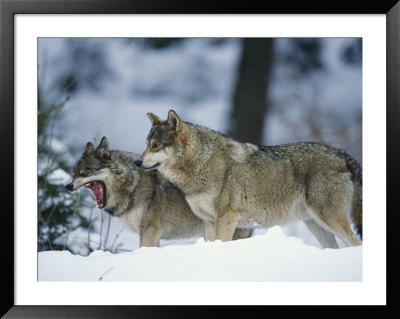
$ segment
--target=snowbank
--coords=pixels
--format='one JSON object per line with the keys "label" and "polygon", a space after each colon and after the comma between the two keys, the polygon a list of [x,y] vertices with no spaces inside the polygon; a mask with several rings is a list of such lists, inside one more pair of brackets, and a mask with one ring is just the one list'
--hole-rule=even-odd
{"label": "snowbank", "polygon": [[354,247],[335,249],[321,249],[307,245],[300,239],[293,237],[287,237],[279,226],[271,227],[265,234],[232,242],[206,242],[201,237],[193,244],[188,244],[184,241],[175,241],[176,245],[165,246],[161,248],[141,248],[131,252],[116,254],[100,251],[95,251],[87,257],[78,256],[65,251],[56,251],[40,252],[38,256],[38,280],[43,281],[197,281],[230,281],[234,282],[273,281],[362,281],[362,247]]}

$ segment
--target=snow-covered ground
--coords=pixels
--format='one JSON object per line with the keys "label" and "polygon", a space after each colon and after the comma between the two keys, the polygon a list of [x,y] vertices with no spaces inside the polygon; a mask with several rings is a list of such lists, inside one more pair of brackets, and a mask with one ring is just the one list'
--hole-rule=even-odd
{"label": "snow-covered ground", "polygon": [[336,249],[321,249],[305,244],[301,239],[286,236],[280,226],[269,228],[266,233],[246,239],[228,242],[205,242],[203,238],[190,241],[176,241],[165,244],[158,248],[149,248],[145,247],[124,253],[114,254],[102,251],[95,251],[87,257],[72,254],[67,251],[56,251],[40,252],[38,256],[38,281],[177,281],[263,282],[268,281],[290,282],[295,281],[311,282],[315,281],[334,282],[346,282],[362,281],[362,246]]}

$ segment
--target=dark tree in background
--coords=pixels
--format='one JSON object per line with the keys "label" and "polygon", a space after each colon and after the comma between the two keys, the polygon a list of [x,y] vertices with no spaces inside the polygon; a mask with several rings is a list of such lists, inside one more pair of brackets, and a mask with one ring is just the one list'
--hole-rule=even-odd
{"label": "dark tree in background", "polygon": [[267,95],[268,89],[268,82],[272,67],[273,52],[274,40],[266,38],[260,39],[250,38],[242,39],[242,55],[239,63],[237,79],[233,99],[232,111],[230,117],[230,126],[228,131],[228,135],[242,142],[249,142],[257,144],[262,144],[262,137],[263,133],[264,119],[268,109]]}
{"label": "dark tree in background", "polygon": [[345,47],[342,50],[341,59],[342,57],[343,62],[349,65],[357,66],[361,66],[362,62],[362,38],[356,38],[350,43]]}
{"label": "dark tree in background", "polygon": [[325,67],[321,56],[323,48],[320,38],[295,38],[291,39],[289,48],[284,54],[283,59],[293,70],[300,77],[306,77],[317,71],[323,71]]}

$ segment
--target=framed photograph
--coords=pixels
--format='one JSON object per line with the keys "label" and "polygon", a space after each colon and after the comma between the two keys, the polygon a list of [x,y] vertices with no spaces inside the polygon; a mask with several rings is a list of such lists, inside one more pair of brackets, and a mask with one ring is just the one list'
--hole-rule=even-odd
{"label": "framed photograph", "polygon": [[[208,315],[211,306],[229,306],[212,308],[215,314],[246,311],[244,306],[270,306],[268,312],[305,314],[310,311],[307,306],[331,306],[336,313],[354,315],[369,305],[383,317],[398,310],[394,300],[394,227],[396,220],[393,184],[396,174],[399,108],[400,4],[395,1],[354,1],[342,6],[332,1],[317,5],[311,1],[276,2],[267,8],[253,3],[236,3],[228,8],[206,2],[156,1],[0,1],[1,32],[0,116],[3,189],[3,265],[1,314],[7,317],[151,317]],[[331,212],[349,211],[350,221],[341,222],[316,212],[318,205]],[[292,199],[302,193],[300,184],[291,192],[289,171],[297,178],[304,173],[304,201]],[[190,172],[199,172],[199,184],[207,188],[203,193],[193,186]],[[263,186],[269,190],[268,201],[260,205]],[[259,163],[265,156],[274,163],[263,169]],[[323,173],[323,179],[308,174]],[[334,179],[327,178],[335,168]]]}

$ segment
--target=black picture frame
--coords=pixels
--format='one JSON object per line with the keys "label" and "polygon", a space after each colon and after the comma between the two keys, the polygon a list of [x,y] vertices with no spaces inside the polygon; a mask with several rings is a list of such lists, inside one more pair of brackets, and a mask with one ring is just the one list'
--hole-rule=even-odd
{"label": "black picture frame", "polygon": [[[400,132],[400,83],[399,79],[400,35],[400,3],[396,0],[387,1],[381,0],[300,0],[285,0],[266,2],[248,0],[244,1],[225,1],[141,0],[0,0],[0,60],[1,64],[0,79],[0,165],[2,229],[0,233],[2,246],[1,253],[1,266],[0,287],[2,293],[0,313],[5,318],[145,318],[186,317],[190,318],[216,316],[228,316],[228,312],[240,317],[262,314],[270,316],[277,315],[311,316],[320,312],[337,317],[356,317],[367,314],[376,317],[394,317],[399,315],[397,288],[399,281],[398,261],[395,254],[398,249],[395,228],[398,224],[399,206],[395,198],[397,194],[398,164],[400,159],[398,149]],[[296,306],[282,307],[274,306],[266,308],[258,306],[251,307],[199,306],[117,306],[16,306],[14,302],[14,185],[15,167],[14,142],[14,14],[58,14],[64,14],[222,14],[261,14],[385,14],[387,23],[387,92],[386,119],[387,127],[386,152],[387,162],[386,173],[387,179],[387,305],[374,307],[362,306],[351,307],[347,306],[323,306],[311,308],[304,306]]]}

